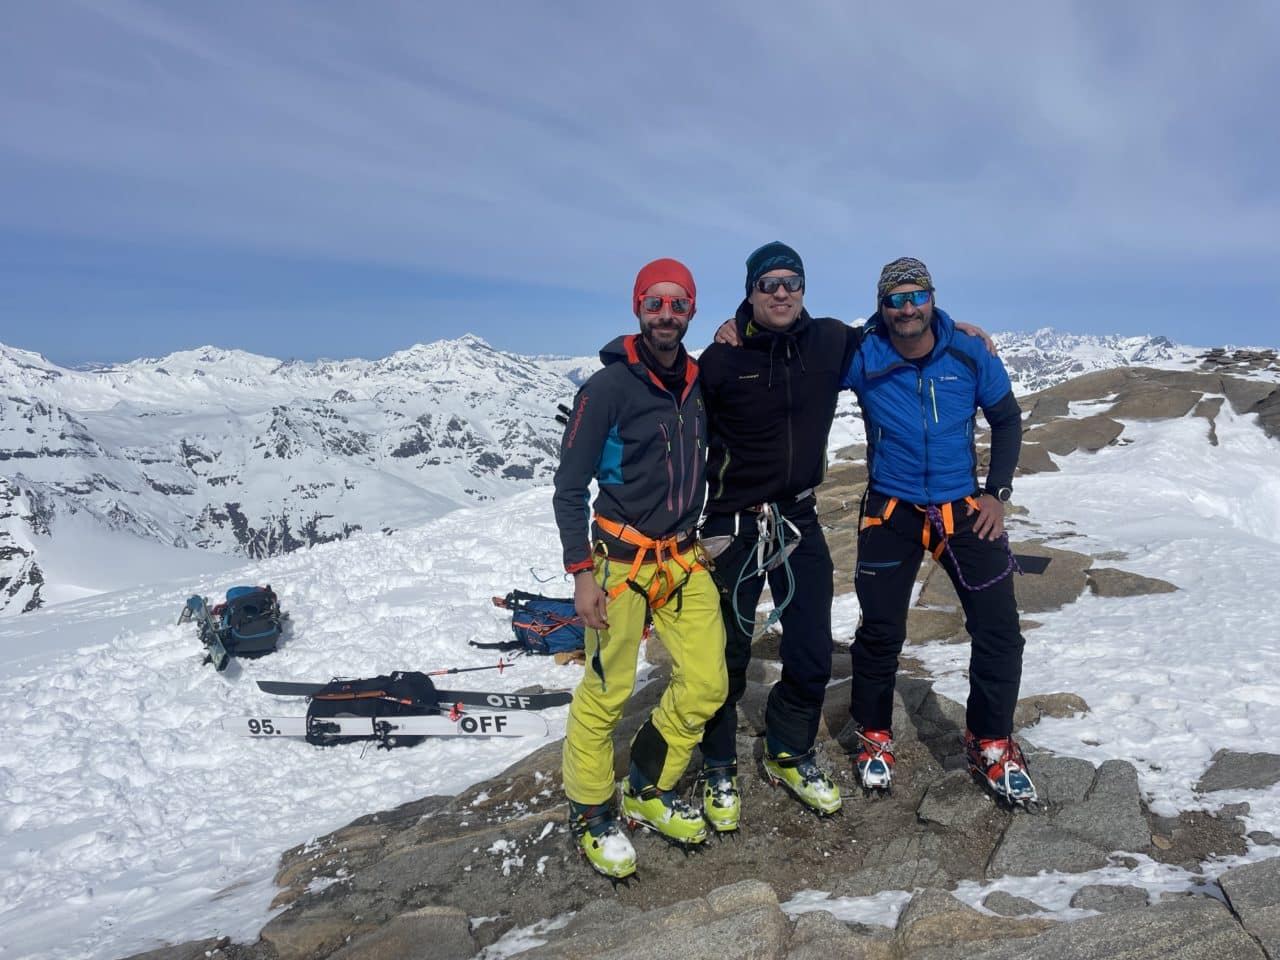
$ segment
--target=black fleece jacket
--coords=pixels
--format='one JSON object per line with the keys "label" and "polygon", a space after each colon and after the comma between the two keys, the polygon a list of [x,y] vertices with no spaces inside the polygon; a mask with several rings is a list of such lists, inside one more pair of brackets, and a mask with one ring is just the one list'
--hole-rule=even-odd
{"label": "black fleece jacket", "polygon": [[730,513],[766,502],[783,502],[820,483],[825,473],[827,444],[841,378],[861,340],[861,328],[853,328],[834,318],[812,318],[805,310],[789,330],[781,333],[766,331],[746,335],[753,308],[745,299],[735,315],[742,347],[711,344],[699,358],[700,378],[709,418],[709,437],[707,513]]}

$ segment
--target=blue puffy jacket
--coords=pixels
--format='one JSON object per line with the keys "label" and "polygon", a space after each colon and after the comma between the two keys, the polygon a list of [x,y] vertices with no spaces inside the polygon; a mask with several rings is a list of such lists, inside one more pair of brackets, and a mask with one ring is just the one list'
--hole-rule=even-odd
{"label": "blue puffy jacket", "polygon": [[[946,503],[979,492],[974,434],[975,411],[981,407],[996,428],[991,412],[1000,404],[1002,411],[1010,410],[1011,383],[1001,361],[987,352],[983,339],[958,334],[949,315],[934,307],[932,324],[937,343],[922,365],[902,357],[894,348],[878,313],[866,323],[866,337],[843,376],[841,386],[858,392],[866,427],[870,489],[920,505]],[[999,477],[999,486],[1011,482],[1012,464],[1008,465],[1009,477]]]}

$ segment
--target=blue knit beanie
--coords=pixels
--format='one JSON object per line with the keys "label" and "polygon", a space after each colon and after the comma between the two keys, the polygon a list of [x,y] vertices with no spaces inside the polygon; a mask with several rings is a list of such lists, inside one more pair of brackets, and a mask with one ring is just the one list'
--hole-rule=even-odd
{"label": "blue knit beanie", "polygon": [[746,292],[749,297],[756,281],[764,274],[777,269],[788,269],[803,277],[804,269],[800,256],[794,249],[779,241],[773,241],[760,247],[750,254],[747,259]]}

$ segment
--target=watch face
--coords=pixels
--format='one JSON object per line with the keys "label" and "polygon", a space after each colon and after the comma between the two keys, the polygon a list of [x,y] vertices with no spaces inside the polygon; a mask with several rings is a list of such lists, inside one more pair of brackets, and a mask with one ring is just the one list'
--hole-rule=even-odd
{"label": "watch face", "polygon": [[1010,487],[1000,487],[996,493],[996,497],[1002,502],[1007,502],[1010,500],[1012,491]]}

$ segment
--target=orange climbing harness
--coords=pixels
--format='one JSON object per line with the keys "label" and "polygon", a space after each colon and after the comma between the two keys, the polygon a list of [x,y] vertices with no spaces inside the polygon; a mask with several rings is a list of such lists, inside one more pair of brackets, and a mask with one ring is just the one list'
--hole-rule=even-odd
{"label": "orange climbing harness", "polygon": [[[614,599],[627,589],[633,589],[646,597],[649,607],[654,610],[660,609],[677,596],[693,572],[704,569],[700,563],[686,561],[682,554],[694,546],[696,541],[693,532],[678,534],[659,540],[646,537],[634,528],[597,515],[594,522],[600,529],[612,537],[636,548],[635,555],[626,578],[608,590],[609,600]],[[656,564],[655,572],[647,590],[636,581],[645,562]],[[674,561],[683,572],[679,582],[667,566],[667,560]],[[607,547],[599,542],[596,548],[608,559]]]}
{"label": "orange climbing harness", "polygon": [[[922,525],[921,538],[924,549],[930,551],[935,560],[939,560],[946,548],[946,541],[955,531],[954,511],[952,501],[937,506],[937,511],[941,518],[943,533],[936,546],[932,546],[934,530],[927,517]],[[860,523],[859,531],[886,523],[899,503],[899,498],[893,497],[888,499],[880,517],[864,515]],[[965,496],[962,501],[976,511],[982,508],[973,496]],[[910,504],[920,514],[927,514],[928,507]]]}

